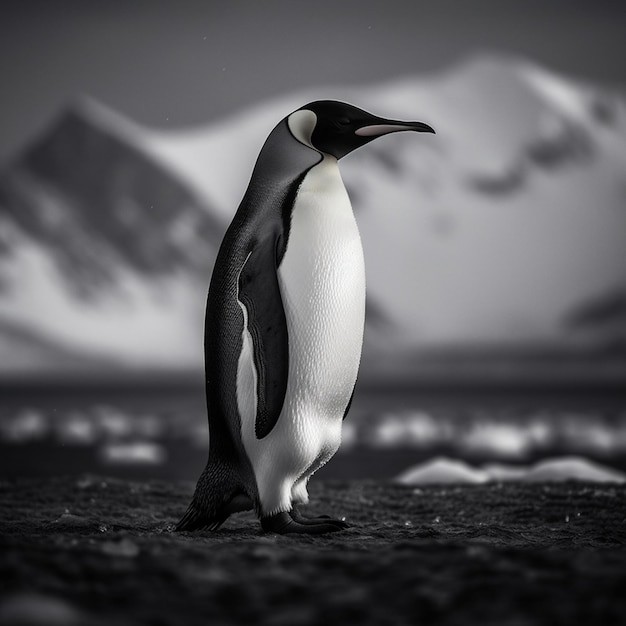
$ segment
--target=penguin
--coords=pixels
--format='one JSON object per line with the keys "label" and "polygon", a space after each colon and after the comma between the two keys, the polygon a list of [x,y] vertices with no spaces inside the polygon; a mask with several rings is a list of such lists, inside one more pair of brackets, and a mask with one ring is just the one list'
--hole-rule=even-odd
{"label": "penguin", "polygon": [[384,119],[341,101],[314,101],[289,114],[271,131],[258,156],[248,187],[221,244],[210,282],[205,316],[205,376],[209,434],[209,456],[188,508],[175,530],[217,529],[233,512],[255,510],[264,532],[316,534],[338,531],[348,527],[347,522],[327,516],[306,517],[299,508],[308,503],[307,483],[312,475],[332,457],[340,445],[342,423],[350,409],[360,363],[365,317],[365,274],[362,244],[349,198],[339,173],[338,160],[378,137],[399,131],[436,132],[428,124]]}

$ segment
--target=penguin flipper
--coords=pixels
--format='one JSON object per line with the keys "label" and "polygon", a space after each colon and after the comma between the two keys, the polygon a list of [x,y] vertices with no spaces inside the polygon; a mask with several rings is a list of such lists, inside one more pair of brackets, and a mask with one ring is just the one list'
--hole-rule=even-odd
{"label": "penguin flipper", "polygon": [[288,337],[287,324],[278,281],[276,241],[274,237],[267,237],[253,249],[240,273],[238,299],[246,307],[248,328],[253,344],[253,355],[257,376],[257,408],[255,426],[256,437],[262,439],[271,432],[277,421],[283,406],[287,386],[288,368]]}

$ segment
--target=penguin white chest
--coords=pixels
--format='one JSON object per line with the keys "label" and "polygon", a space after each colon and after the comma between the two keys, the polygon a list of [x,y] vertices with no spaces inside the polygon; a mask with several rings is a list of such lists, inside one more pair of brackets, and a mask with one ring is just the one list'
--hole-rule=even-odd
{"label": "penguin white chest", "polygon": [[292,212],[287,249],[278,270],[280,289],[286,316],[289,340],[289,377],[287,395],[293,417],[299,413],[317,413],[317,419],[342,418],[357,378],[363,340],[365,301],[365,274],[362,244],[348,195],[343,184],[335,157],[326,157],[308,172],[298,191]]}

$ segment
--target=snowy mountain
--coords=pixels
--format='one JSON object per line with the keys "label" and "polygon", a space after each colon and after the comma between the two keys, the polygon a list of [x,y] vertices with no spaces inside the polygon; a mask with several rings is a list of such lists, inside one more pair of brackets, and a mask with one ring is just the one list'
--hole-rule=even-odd
{"label": "snowy mountain", "polygon": [[[63,112],[37,141],[3,170],[0,179],[0,219],[2,223],[0,278],[0,318],[70,350],[144,367],[148,363],[179,367],[200,363],[201,353],[197,348],[197,329],[188,328],[190,311],[198,324],[202,319],[196,311],[197,290],[205,297],[206,277],[215,256],[224,225],[212,215],[203,198],[197,196],[173,175],[146,149],[142,130],[91,101],[82,99]],[[20,358],[12,355],[4,359],[3,369],[11,369],[7,363]]]}
{"label": "snowy mountain", "polygon": [[[441,74],[360,88],[317,89],[278,98],[206,127],[167,132],[145,129],[91,101],[82,101],[66,110],[41,138],[0,171],[0,322],[46,337],[51,344],[135,367],[196,368],[201,364],[202,324],[206,287],[219,241],[238,204],[263,141],[278,120],[307,101],[326,97],[346,100],[384,116],[425,121],[437,129],[436,136],[402,134],[382,138],[342,160],[340,168],[353,201],[366,252],[369,309],[365,368],[375,372],[377,363],[392,362],[401,353],[402,362],[421,350],[480,347],[589,349],[595,336],[571,324],[571,316],[587,304],[626,288],[626,106],[614,91],[559,76],[521,59],[479,57]],[[605,345],[613,331],[623,336],[625,330],[613,320],[597,334]]]}
{"label": "snowy mountain", "polygon": [[[437,128],[437,136],[394,135],[380,139],[341,161],[342,174],[353,200],[366,250],[369,294],[393,322],[399,345],[471,344],[501,342],[569,342],[571,337],[562,315],[590,297],[626,282],[626,106],[613,92],[564,79],[522,60],[481,57],[436,77],[398,81],[373,88],[318,90],[263,105],[200,133],[154,136],[153,148],[229,216],[240,198],[259,147],[275,120],[313,97],[341,98],[391,117],[422,119]],[[219,153],[220,168],[205,167]]]}

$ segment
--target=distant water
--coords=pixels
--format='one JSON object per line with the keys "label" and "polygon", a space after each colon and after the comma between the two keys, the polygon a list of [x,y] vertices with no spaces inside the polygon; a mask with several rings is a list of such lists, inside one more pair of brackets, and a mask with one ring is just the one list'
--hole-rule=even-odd
{"label": "distant water", "polygon": [[[626,392],[614,389],[494,389],[473,387],[389,390],[357,389],[353,407],[344,425],[343,445],[337,455],[318,473],[325,478],[389,478],[415,464],[440,455],[461,459],[475,464],[487,462],[526,463],[561,455],[575,454],[626,470]],[[94,473],[139,479],[150,478],[195,480],[205,465],[208,447],[208,433],[203,388],[190,386],[82,387],[5,386],[0,391],[0,477]]]}

